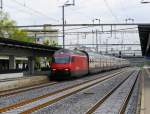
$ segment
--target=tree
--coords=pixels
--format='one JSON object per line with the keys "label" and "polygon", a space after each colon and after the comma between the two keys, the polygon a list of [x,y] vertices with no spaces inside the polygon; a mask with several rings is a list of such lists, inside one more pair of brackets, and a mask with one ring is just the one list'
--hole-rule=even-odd
{"label": "tree", "polygon": [[16,22],[13,20],[11,20],[8,14],[8,13],[0,11],[0,18],[1,16],[0,21],[0,37],[4,38],[8,38],[20,41],[29,42],[34,42],[34,38],[30,37],[27,36],[27,32],[26,32],[22,30],[17,28],[16,26]]}
{"label": "tree", "polygon": [[56,41],[47,39],[43,41],[43,44],[49,46],[47,45],[52,46],[57,46],[58,44]]}
{"label": "tree", "polygon": [[[47,45],[52,46],[57,46],[58,44],[56,41],[47,39],[43,41],[43,44],[49,46]],[[51,63],[52,61],[52,57],[46,57],[44,58],[45,64],[46,67],[47,63]]]}
{"label": "tree", "polygon": [[47,39],[43,41],[43,44],[48,46],[50,43],[51,42]]}
{"label": "tree", "polygon": [[27,36],[27,32],[23,31],[19,29],[14,29],[12,33],[11,35],[10,33],[10,38],[20,41],[29,42],[33,43],[35,40],[35,39]]}
{"label": "tree", "polygon": [[15,24],[15,21],[9,19],[9,18],[8,14],[1,11],[0,12],[0,17],[1,15],[0,22],[0,37],[9,37],[9,36],[11,33],[13,29],[14,28],[2,27],[5,26],[15,26],[16,22]]}

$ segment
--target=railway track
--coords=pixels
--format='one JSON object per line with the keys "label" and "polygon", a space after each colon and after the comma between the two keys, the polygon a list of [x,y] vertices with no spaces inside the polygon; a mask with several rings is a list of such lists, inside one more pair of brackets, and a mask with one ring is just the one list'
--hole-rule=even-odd
{"label": "railway track", "polygon": [[[47,82],[49,83],[34,85],[34,86],[19,88],[9,90],[1,91],[0,92],[0,97],[6,96],[4,97],[11,95],[12,95],[23,92],[36,89],[41,88],[48,86],[49,86],[59,83],[57,82]],[[119,71],[117,70],[115,71],[109,71],[111,72],[101,74],[102,77],[113,73],[117,73]]]}
{"label": "railway track", "polygon": [[[66,88],[76,85],[80,85],[81,83],[96,79],[102,77],[107,77],[108,74],[122,73],[118,71],[119,72],[113,72],[105,73],[102,75],[97,75],[89,77],[81,78],[82,79],[75,80],[59,83],[52,85],[41,88],[31,90],[27,91],[21,92],[14,94],[6,96],[0,97],[0,109],[4,107],[12,106],[12,105],[21,103],[28,100],[36,98],[36,97],[45,95],[50,93],[54,93],[55,92],[64,89],[62,88]],[[124,68],[123,70],[125,70]]]}
{"label": "railway track", "polygon": [[[139,76],[139,72],[136,72],[132,77],[128,79],[124,82],[119,84],[118,86],[114,88],[109,92],[101,99],[91,108],[85,113],[88,114],[92,114],[90,113],[97,114],[107,114],[109,112],[110,114],[110,112],[114,114],[125,114],[126,110],[126,108],[128,105],[128,103],[133,92],[135,86],[139,77],[137,76]],[[132,81],[130,84],[129,81],[132,80]],[[134,79],[131,78],[133,77]]]}
{"label": "railway track", "polygon": [[56,82],[47,82],[49,83],[35,85],[34,86],[21,88],[14,89],[2,91],[0,91],[0,97],[6,96],[13,95],[18,93],[27,91],[40,88],[53,85],[58,83]]}
{"label": "railway track", "polygon": [[[134,73],[128,73],[128,76],[121,81],[117,84],[112,87],[109,91],[107,87],[106,93],[105,91],[103,95],[98,94],[99,93],[104,91],[104,86],[98,86],[96,90],[92,90],[95,88],[93,86],[90,91],[88,90],[80,92],[80,94],[76,95],[72,95],[72,97],[67,98],[60,101],[56,103],[50,105],[42,109],[37,109],[37,111],[31,109],[29,112],[29,110],[24,112],[23,114],[31,113],[34,114],[43,114],[41,113],[48,114],[79,114],[77,113],[84,114],[92,114],[90,113],[99,114],[135,114],[133,113],[124,113],[124,112],[126,108],[130,97],[133,90],[135,86],[135,82],[137,86],[137,82],[139,71],[135,71]],[[104,107],[104,105],[101,109],[106,111],[103,111],[99,112],[101,105],[105,104],[106,100],[108,104],[108,105]],[[101,98],[92,98],[91,96],[97,95],[96,94]],[[102,87],[103,88],[102,91],[97,92],[98,89]],[[116,78],[112,83],[116,82],[117,83]],[[121,101],[123,98],[122,104],[117,104],[120,103],[121,103]],[[115,97],[115,101],[111,101],[114,99]],[[116,93],[118,93],[118,97],[117,95]],[[113,105],[115,106],[117,107],[113,107]],[[92,103],[90,102],[95,101]],[[102,102],[99,104],[97,103]],[[109,88],[111,86],[110,84]],[[109,95],[109,96],[106,95],[110,94]],[[82,102],[79,101],[83,100],[82,101]],[[85,94],[84,96],[82,95]],[[101,85],[103,85],[102,83]],[[78,98],[79,96],[79,100]],[[98,93],[95,93],[96,92]],[[110,93],[111,92],[113,93]],[[105,97],[106,96],[108,97]],[[115,105],[116,104],[118,105]]]}
{"label": "railway track", "polygon": [[90,80],[74,85],[58,90],[41,96],[35,97],[36,98],[26,100],[19,102],[16,103],[5,107],[0,108],[0,112],[3,113],[18,113],[25,114],[30,113],[38,109],[40,109],[44,107],[54,103],[58,101],[71,95],[86,89],[91,87],[102,82],[107,81],[105,80],[110,80],[115,77],[120,77],[118,76],[124,72],[124,73],[127,71],[122,71],[120,72],[119,72],[112,74],[109,75],[104,77],[98,78],[91,80]]}

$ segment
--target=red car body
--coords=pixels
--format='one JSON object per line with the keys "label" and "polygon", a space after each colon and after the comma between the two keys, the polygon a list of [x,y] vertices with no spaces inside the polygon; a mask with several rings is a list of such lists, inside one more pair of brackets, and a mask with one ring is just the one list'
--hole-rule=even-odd
{"label": "red car body", "polygon": [[62,49],[57,51],[56,51],[52,58],[52,63],[50,64],[51,68],[51,74],[50,78],[53,79],[60,79],[72,77],[79,77],[88,74],[88,73],[91,74],[97,73],[102,71],[106,71],[110,70],[124,67],[129,66],[129,62],[126,60],[119,58],[108,56],[107,56],[100,54],[92,52],[88,52],[84,51],[74,50]]}
{"label": "red car body", "polygon": [[76,51],[64,50],[64,49],[57,52],[53,55],[53,59],[51,65],[51,78],[58,78],[56,79],[60,78],[60,79],[64,78],[73,77],[77,77],[88,74],[88,58],[85,53],[79,52],[77,53]]}

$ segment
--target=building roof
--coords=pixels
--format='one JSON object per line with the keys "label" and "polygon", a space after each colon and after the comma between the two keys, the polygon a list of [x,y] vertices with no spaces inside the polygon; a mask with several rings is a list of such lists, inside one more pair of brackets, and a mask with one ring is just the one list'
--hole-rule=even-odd
{"label": "building roof", "polygon": [[[26,50],[36,56],[36,54],[39,55],[43,56],[42,55],[42,54],[45,55],[43,54],[47,55],[52,54],[56,51],[62,48],[59,47],[49,46],[38,44],[25,42],[19,41],[14,40],[5,38],[0,38],[0,46],[1,52],[2,54],[2,50],[6,49],[10,49],[8,50],[8,53],[10,53],[9,51],[11,49],[13,49],[17,51],[17,49],[19,49],[23,51]],[[28,55],[26,54],[25,53],[24,51],[24,54],[25,55]],[[18,52],[15,53],[17,54],[20,52],[16,53]]]}
{"label": "building roof", "polygon": [[148,25],[138,25],[139,35],[141,44],[142,54],[143,56],[147,56],[150,57],[150,36],[149,38],[150,30],[150,25],[146,24]]}
{"label": "building roof", "polygon": [[58,30],[56,29],[49,30],[39,29],[23,29],[23,31],[29,32],[33,32],[40,33],[38,32],[43,33],[48,32],[49,33],[58,32]]}

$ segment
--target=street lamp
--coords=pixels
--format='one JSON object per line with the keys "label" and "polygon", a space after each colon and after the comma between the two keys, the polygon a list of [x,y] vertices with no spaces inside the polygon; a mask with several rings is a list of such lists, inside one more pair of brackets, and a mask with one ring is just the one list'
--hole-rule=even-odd
{"label": "street lamp", "polygon": [[134,19],[132,18],[126,18],[125,20],[126,24],[128,21],[132,21],[132,23],[134,23]]}
{"label": "street lamp", "polygon": [[75,0],[73,0],[73,3],[69,4],[71,3],[67,4],[69,3],[65,3],[62,7],[62,21],[63,25],[62,29],[63,33],[63,48],[65,48],[65,21],[64,12],[64,8],[70,6],[74,6],[75,4]]}
{"label": "street lamp", "polygon": [[[97,53],[99,52],[99,48],[100,46],[98,46],[98,33],[96,29],[96,51],[97,51]],[[99,21],[99,25],[101,22],[100,18],[96,18],[95,20],[98,20]],[[100,44],[101,44],[101,38],[99,37],[100,39],[99,40],[100,40]],[[103,28],[102,28],[102,31],[103,31]],[[100,35],[99,36],[100,36]]]}
{"label": "street lamp", "polygon": [[106,39],[106,54],[108,54],[108,39]]}
{"label": "street lamp", "polygon": [[[96,28],[96,51],[98,54],[98,30]],[[92,20],[94,26],[94,23],[97,19],[99,22],[100,25],[100,19],[96,18]],[[93,39],[94,41],[94,36]]]}
{"label": "street lamp", "polygon": [[99,25],[101,20],[97,18],[94,20],[98,20],[99,21]]}
{"label": "street lamp", "polygon": [[144,4],[150,3],[150,1],[146,1],[142,0],[141,3]]}
{"label": "street lamp", "polygon": [[2,10],[3,8],[3,0],[0,1],[1,3],[0,9]]}

